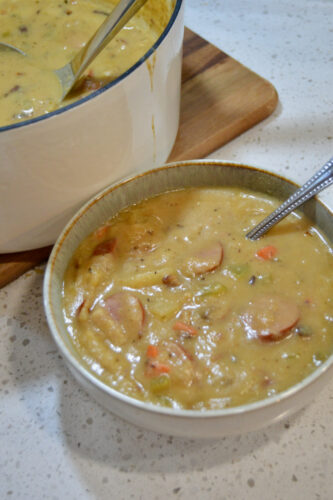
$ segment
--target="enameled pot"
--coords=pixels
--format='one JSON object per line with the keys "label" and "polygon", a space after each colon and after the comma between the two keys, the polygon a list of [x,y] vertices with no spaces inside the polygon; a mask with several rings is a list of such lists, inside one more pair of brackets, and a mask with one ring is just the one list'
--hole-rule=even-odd
{"label": "enameled pot", "polygon": [[65,223],[88,198],[115,180],[140,170],[150,168],[165,162],[173,146],[177,133],[179,118],[182,48],[184,27],[183,20],[183,0],[176,0],[175,7],[171,18],[163,33],[150,50],[133,66],[120,77],[103,88],[68,106],[43,116],[17,124],[0,128],[0,253],[21,251],[53,244]]}

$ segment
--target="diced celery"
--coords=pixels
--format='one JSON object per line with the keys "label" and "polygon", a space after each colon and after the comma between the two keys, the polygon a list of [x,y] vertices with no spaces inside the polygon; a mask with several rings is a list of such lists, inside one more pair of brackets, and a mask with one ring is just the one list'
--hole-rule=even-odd
{"label": "diced celery", "polygon": [[226,268],[236,277],[240,277],[249,272],[250,267],[248,263],[245,263],[241,264],[231,264]]}
{"label": "diced celery", "polygon": [[170,386],[170,379],[168,375],[167,374],[163,374],[151,380],[150,388],[153,393],[156,394],[166,391]]}
{"label": "diced celery", "polygon": [[223,284],[218,282],[216,282],[205,286],[201,288],[198,294],[200,296],[214,295],[218,295],[226,293],[228,291],[227,287]]}
{"label": "diced celery", "polygon": [[301,356],[297,353],[283,353],[282,356],[283,359],[286,359],[290,360],[295,359],[299,359],[300,357]]}
{"label": "diced celery", "polygon": [[311,337],[313,333],[311,329],[308,325],[298,325],[295,330],[298,335],[302,337]]}
{"label": "diced celery", "polygon": [[170,407],[170,409],[173,405],[172,406],[172,401],[169,397],[162,395],[161,394],[158,398],[158,402],[162,405],[166,407]]}
{"label": "diced celery", "polygon": [[273,278],[272,274],[268,273],[269,274],[265,274],[257,276],[258,280],[263,284],[269,284],[273,283]]}
{"label": "diced celery", "polygon": [[315,365],[316,366],[320,366],[327,358],[327,357],[324,353],[320,352],[318,352],[314,354],[312,358],[313,362]]}

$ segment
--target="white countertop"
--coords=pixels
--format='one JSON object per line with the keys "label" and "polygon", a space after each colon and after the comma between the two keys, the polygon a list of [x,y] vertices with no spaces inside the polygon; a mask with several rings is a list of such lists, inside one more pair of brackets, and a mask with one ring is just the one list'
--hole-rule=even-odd
{"label": "white countertop", "polygon": [[[214,441],[194,441],[158,435],[134,427],[108,413],[81,390],[64,365],[49,334],[42,307],[42,272],[31,271],[0,291],[0,499],[145,499],[284,499],[332,499],[333,476],[333,380],[318,396],[312,404],[288,420],[258,432]],[[253,164],[287,175],[301,184],[333,154],[333,0],[187,0],[185,15],[186,25],[274,84],[279,94],[280,102],[273,115],[214,153],[212,157]],[[333,208],[333,188],[329,188],[323,197]]]}

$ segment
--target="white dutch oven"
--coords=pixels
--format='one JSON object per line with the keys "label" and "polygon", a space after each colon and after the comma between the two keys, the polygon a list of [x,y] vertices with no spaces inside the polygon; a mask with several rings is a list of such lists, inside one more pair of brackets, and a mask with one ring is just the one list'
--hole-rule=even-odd
{"label": "white dutch oven", "polygon": [[162,35],[150,50],[139,61],[120,77],[105,87],[68,106],[44,116],[0,129],[0,253],[21,251],[45,246],[53,243],[64,225],[82,203],[105,186],[125,175],[164,163],[170,153],[177,134],[179,115],[182,48],[184,26],[183,21],[183,0],[177,0],[173,14]]}

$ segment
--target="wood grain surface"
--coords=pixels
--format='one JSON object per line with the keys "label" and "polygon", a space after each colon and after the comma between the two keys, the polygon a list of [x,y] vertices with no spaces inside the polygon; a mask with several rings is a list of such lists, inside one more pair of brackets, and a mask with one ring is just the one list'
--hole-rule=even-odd
{"label": "wood grain surface", "polygon": [[[186,160],[204,157],[269,116],[274,110],[278,101],[277,91],[269,82],[253,72],[185,27],[183,58],[180,121],[177,139],[168,161]],[[9,283],[28,270],[47,260],[52,247],[48,247],[40,249],[17,253],[0,255],[0,288]]]}
{"label": "wood grain surface", "polygon": [[261,121],[273,112],[278,102],[277,92],[271,83],[256,74],[205,40],[189,30],[185,29],[183,59],[180,123],[177,139],[168,161],[184,160],[204,157]]}

